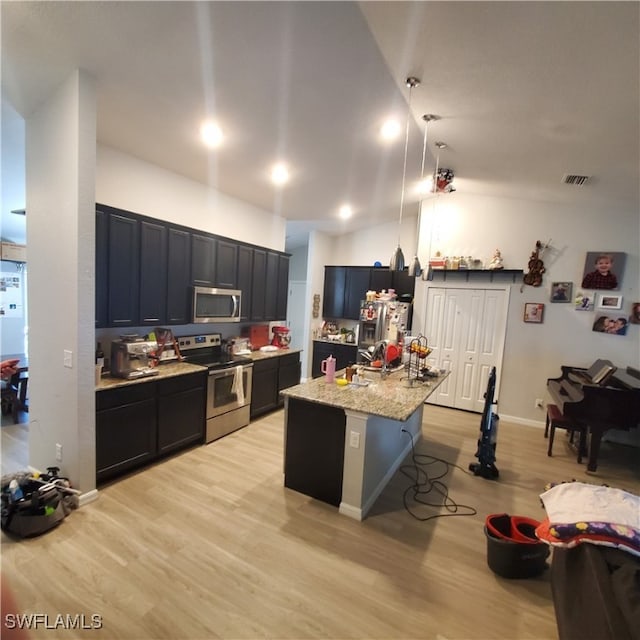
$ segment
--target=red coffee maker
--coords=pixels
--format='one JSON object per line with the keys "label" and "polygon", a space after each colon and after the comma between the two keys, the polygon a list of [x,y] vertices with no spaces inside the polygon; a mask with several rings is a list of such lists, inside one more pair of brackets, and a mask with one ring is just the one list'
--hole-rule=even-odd
{"label": "red coffee maker", "polygon": [[285,326],[273,326],[272,330],[273,336],[271,343],[274,346],[284,349],[288,348],[291,341],[290,332],[289,328]]}

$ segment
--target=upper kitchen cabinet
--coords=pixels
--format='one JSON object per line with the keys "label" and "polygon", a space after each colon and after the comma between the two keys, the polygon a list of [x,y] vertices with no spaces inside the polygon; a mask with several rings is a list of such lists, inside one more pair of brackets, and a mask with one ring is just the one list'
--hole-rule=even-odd
{"label": "upper kitchen cabinet", "polygon": [[252,283],[251,300],[251,319],[255,321],[266,321],[266,315],[265,302],[266,304],[265,279],[267,260],[267,250],[255,249],[253,257]]}
{"label": "upper kitchen cabinet", "polygon": [[278,281],[278,272],[279,254],[268,250],[267,255],[265,279],[265,320],[270,321],[277,320],[277,298],[279,282]]}
{"label": "upper kitchen cabinet", "polygon": [[137,219],[120,213],[110,213],[109,220],[108,273],[108,325],[113,327],[136,326],[138,317],[139,275],[139,259],[140,255],[139,232],[139,223]]}
{"label": "upper kitchen cabinet", "polygon": [[109,216],[108,213],[100,209],[96,209],[96,227],[95,231],[96,237],[95,264],[95,324],[97,328],[103,327],[107,326],[108,320],[108,231]]}
{"label": "upper kitchen cabinet", "polygon": [[370,267],[344,267],[326,266],[325,271],[323,310],[323,317],[330,318],[359,319],[360,303],[365,297],[366,292],[369,288],[370,274]]}
{"label": "upper kitchen cabinet", "polygon": [[167,227],[161,223],[140,221],[140,259],[139,263],[140,275],[139,300],[139,325],[158,325],[165,322],[166,318],[167,295]]}
{"label": "upper kitchen cabinet", "polygon": [[344,309],[346,267],[334,266],[326,266],[325,271],[323,297],[323,318],[343,318]]}
{"label": "upper kitchen cabinet", "polygon": [[288,291],[289,275],[289,256],[283,255],[278,255],[278,283],[276,303],[276,320],[285,320],[287,316]]}
{"label": "upper kitchen cabinet", "polygon": [[343,318],[350,319],[359,320],[361,302],[366,298],[366,292],[370,287],[370,267],[351,267],[346,270],[345,289],[344,310]]}
{"label": "upper kitchen cabinet", "polygon": [[415,281],[415,277],[409,276],[408,270],[398,271],[391,271],[386,267],[370,268],[370,289],[375,291],[388,290],[393,288],[398,296],[405,295],[414,295]]}
{"label": "upper kitchen cabinet", "polygon": [[216,241],[215,273],[214,278],[215,286],[220,288],[237,289],[238,263],[238,244],[234,242],[220,239]]}
{"label": "upper kitchen cabinet", "polygon": [[192,258],[191,281],[194,286],[215,287],[216,247],[216,242],[215,237],[193,233],[191,235],[191,256]]}
{"label": "upper kitchen cabinet", "polygon": [[241,307],[241,322],[251,320],[252,302],[252,290],[253,270],[254,250],[248,246],[238,245],[237,272],[237,288],[242,292]]}
{"label": "upper kitchen cabinet", "polygon": [[190,322],[191,296],[190,278],[191,264],[191,235],[188,231],[169,227],[168,232],[167,285],[167,324],[186,324]]}

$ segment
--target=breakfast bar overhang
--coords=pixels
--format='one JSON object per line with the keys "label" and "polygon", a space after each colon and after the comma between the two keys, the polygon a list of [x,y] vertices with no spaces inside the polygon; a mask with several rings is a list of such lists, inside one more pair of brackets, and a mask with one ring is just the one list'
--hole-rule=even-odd
{"label": "breakfast bar overhang", "polygon": [[338,507],[340,513],[358,520],[363,520],[380,494],[411,449],[412,444],[421,439],[424,402],[446,378],[447,373],[421,381],[407,381],[405,370],[383,377],[373,372],[367,386],[350,384],[342,386],[317,378],[284,390],[282,394],[285,399],[284,482],[286,487]]}

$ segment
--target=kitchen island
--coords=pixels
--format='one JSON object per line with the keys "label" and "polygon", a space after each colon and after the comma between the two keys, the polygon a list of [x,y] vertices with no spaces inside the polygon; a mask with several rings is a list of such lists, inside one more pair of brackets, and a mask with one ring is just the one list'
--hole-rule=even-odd
{"label": "kitchen island", "polygon": [[403,369],[384,378],[374,372],[368,374],[368,386],[345,385],[325,382],[325,378],[313,379],[282,391],[285,401],[285,420],[284,483],[286,487],[339,507],[339,512],[355,519],[362,520],[411,449],[411,443],[420,440],[424,402],[444,380],[448,373],[409,386]]}

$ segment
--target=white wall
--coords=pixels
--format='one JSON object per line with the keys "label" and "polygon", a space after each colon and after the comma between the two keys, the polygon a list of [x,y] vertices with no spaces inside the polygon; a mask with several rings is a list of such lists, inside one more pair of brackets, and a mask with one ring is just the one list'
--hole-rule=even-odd
{"label": "white wall", "polygon": [[[535,398],[546,398],[546,379],[560,375],[560,365],[589,366],[596,358],[608,358],[618,366],[640,366],[640,325],[629,325],[626,337],[593,332],[591,328],[598,311],[584,312],[574,310],[573,304],[550,303],[550,287],[553,280],[574,282],[574,296],[580,289],[586,252],[603,250],[626,253],[626,266],[619,293],[624,297],[622,315],[628,316],[632,302],[640,301],[640,214],[637,206],[626,209],[612,203],[606,211],[592,206],[573,207],[551,203],[472,196],[456,192],[424,203],[421,221],[419,256],[423,265],[427,263],[430,243],[432,255],[439,250],[444,255],[471,255],[488,262],[495,248],[501,249],[505,268],[527,270],[527,263],[537,241],[552,240],[550,249],[542,256],[546,269],[541,287],[522,286],[521,281],[512,286],[509,310],[504,362],[499,393],[501,416],[525,422],[540,422],[545,418],[542,410],[533,408]],[[334,239],[329,264],[372,264],[377,258],[385,265],[397,242],[397,226],[382,225],[354,234]],[[544,324],[525,324],[522,319],[524,302],[538,302],[546,304]],[[402,245],[407,263],[413,250],[411,234],[414,217],[403,224]],[[425,283],[416,280],[416,306],[421,302]]]}
{"label": "white wall", "polygon": [[[95,390],[94,371],[95,171],[96,107],[94,81],[84,72],[76,71],[26,121],[26,194],[30,281],[28,292],[30,320],[29,349],[30,404],[29,461],[32,467],[42,470],[57,464],[85,494],[95,488]],[[62,462],[56,462],[56,443],[62,444]],[[64,351],[71,353],[71,368],[64,365]]]}
{"label": "white wall", "polygon": [[96,176],[96,202],[234,239],[280,251],[284,250],[286,223],[284,218],[225,195],[212,188],[151,164],[107,146],[98,145]]}

